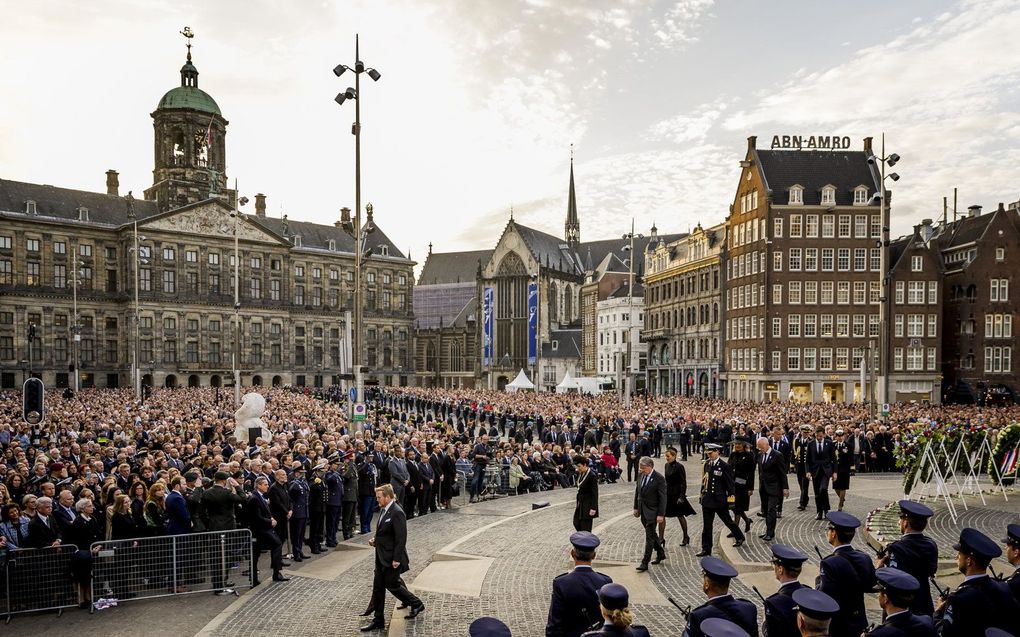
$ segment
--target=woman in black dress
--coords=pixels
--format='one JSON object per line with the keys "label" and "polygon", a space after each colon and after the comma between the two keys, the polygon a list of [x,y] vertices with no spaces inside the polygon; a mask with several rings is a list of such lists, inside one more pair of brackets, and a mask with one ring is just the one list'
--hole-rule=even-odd
{"label": "woman in black dress", "polygon": [[455,448],[452,444],[448,444],[444,454],[440,461],[440,467],[442,472],[443,478],[440,488],[440,499],[442,507],[447,509],[451,508],[451,502],[457,478],[455,462],[456,462],[456,452]]}
{"label": "woman in black dress", "polygon": [[95,508],[91,499],[83,498],[77,501],[75,508],[77,515],[70,527],[68,536],[64,541],[77,547],[77,551],[71,556],[71,569],[72,575],[79,589],[79,608],[85,609],[91,607],[91,584],[93,561],[92,544],[102,540],[104,532],[100,520],[95,514]]}
{"label": "woman in black dress", "polygon": [[[680,546],[687,546],[690,541],[686,517],[696,514],[686,495],[687,483],[685,467],[677,459],[677,450],[670,445],[665,452],[666,462],[664,472],[667,488],[666,518],[677,517],[683,533],[683,539]],[[665,520],[658,525],[658,533],[660,542],[665,545],[664,533],[665,529]]]}
{"label": "woman in black dress", "polygon": [[845,440],[845,433],[843,429],[838,429],[835,436],[836,440],[834,447],[836,458],[836,462],[832,484],[832,486],[839,499],[838,506],[839,511],[843,510],[846,493],[849,488],[851,474],[853,462],[852,455]]}
{"label": "woman in black dress", "polygon": [[752,521],[746,513],[750,506],[750,498],[754,488],[754,477],[756,466],[754,454],[749,451],[749,446],[746,438],[738,437],[731,442],[733,450],[729,459],[729,463],[734,472],[735,492],[734,505],[733,509],[735,522],[739,524],[741,519],[745,524],[745,532],[749,532]]}

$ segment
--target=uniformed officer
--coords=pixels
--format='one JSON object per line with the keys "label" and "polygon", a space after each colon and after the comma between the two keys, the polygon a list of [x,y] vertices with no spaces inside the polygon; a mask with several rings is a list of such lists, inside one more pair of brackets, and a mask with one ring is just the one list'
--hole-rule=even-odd
{"label": "uniformed officer", "polygon": [[739,626],[731,621],[720,618],[710,618],[702,622],[702,631],[706,637],[749,637],[748,633]]}
{"label": "uniformed officer", "polygon": [[909,609],[914,597],[921,588],[920,584],[916,578],[902,570],[892,567],[883,567],[876,570],[877,587],[879,591],[878,600],[885,616],[882,625],[866,633],[867,637],[937,637],[931,617],[921,614],[914,614]]}
{"label": "uniformed officer", "polygon": [[627,589],[620,584],[610,583],[602,586],[598,591],[599,606],[603,623],[600,629],[586,632],[581,637],[650,637],[648,630],[643,626],[633,623],[634,618],[629,608],[629,595]]}
{"label": "uniformed officer", "polygon": [[319,554],[323,552],[323,544],[325,537],[326,525],[326,516],[329,498],[328,489],[324,479],[327,465],[325,460],[321,460],[312,468],[312,477],[309,487],[309,543],[312,554]]}
{"label": "uniformed officer", "polygon": [[1020,606],[1009,591],[1008,584],[989,577],[987,570],[991,561],[1001,555],[1001,548],[986,535],[972,528],[964,528],[960,534],[959,542],[955,546],[958,569],[965,577],[964,581],[936,607],[934,618],[937,632],[940,637],[957,637],[979,635],[989,627],[999,628],[1015,634],[1020,632]]}
{"label": "uniformed officer", "polygon": [[797,605],[797,623],[801,637],[829,637],[837,633],[830,631],[831,624],[836,622],[836,615],[840,609],[839,605],[832,597],[821,591],[805,587],[794,592],[793,600]]}
{"label": "uniformed officer", "polygon": [[735,498],[735,482],[732,468],[720,457],[721,445],[706,442],[705,447],[708,457],[704,465],[702,479],[701,501],[703,515],[702,550],[695,555],[700,557],[710,555],[712,550],[714,540],[713,523],[717,515],[732,534],[735,540],[733,547],[739,547],[744,543],[745,537],[739,526],[733,520],[729,511],[729,505]]}
{"label": "uniformed officer", "polygon": [[868,624],[864,604],[864,593],[873,591],[875,580],[875,569],[869,556],[854,548],[851,544],[861,520],[845,512],[831,511],[827,514],[828,524],[828,540],[833,549],[831,554],[822,559],[815,588],[833,598],[839,607],[832,624],[831,633],[832,637],[859,637]]}
{"label": "uniformed officer", "polygon": [[1015,569],[1012,575],[1007,578],[1006,582],[1010,589],[1014,598],[1020,603],[1020,524],[1010,524],[1007,528],[1007,536],[1005,540],[1006,546],[1006,557],[1009,562]]}
{"label": "uniformed officer", "polygon": [[938,567],[938,547],[934,540],[924,535],[929,519],[935,514],[930,508],[920,503],[901,499],[900,504],[899,526],[902,536],[888,545],[875,562],[876,567],[887,566],[901,570],[913,576],[919,582],[919,588],[912,600],[909,609],[913,613],[931,616],[934,611],[928,580],[935,575]]}
{"label": "uniformed officer", "polygon": [[299,460],[292,463],[292,474],[288,489],[291,500],[292,514],[289,521],[289,528],[294,562],[300,562],[310,557],[301,551],[304,542],[309,513],[309,486],[304,477],[304,467]]}
{"label": "uniformed officer", "polygon": [[745,599],[734,598],[729,592],[730,580],[738,575],[737,571],[729,564],[711,555],[701,558],[700,564],[703,572],[703,591],[708,598],[706,602],[692,611],[689,615],[683,637],[701,637],[705,634],[701,628],[702,621],[714,617],[729,619],[755,637],[758,635],[757,610],[753,603]]}
{"label": "uniformed officer", "polygon": [[545,633],[547,637],[577,637],[595,625],[601,623],[601,614],[599,608],[598,590],[604,585],[613,582],[609,576],[594,571],[591,565],[600,542],[599,538],[590,532],[582,531],[573,533],[570,537],[571,548],[570,555],[574,562],[574,569],[555,578],[553,582],[551,600]]}
{"label": "uniformed officer", "polygon": [[512,637],[510,629],[501,621],[492,617],[480,617],[472,622],[469,627],[469,637]]}
{"label": "uniformed officer", "polygon": [[326,528],[325,542],[326,546],[332,548],[337,546],[337,534],[339,530],[343,506],[344,486],[343,479],[338,470],[341,459],[338,451],[328,457],[328,468],[325,474],[324,481],[328,492],[327,503]]}
{"label": "uniformed officer", "polygon": [[808,471],[807,466],[807,460],[808,448],[812,440],[809,434],[811,430],[811,426],[806,424],[800,426],[800,437],[795,437],[792,442],[793,454],[792,456],[800,490],[800,494],[798,510],[803,511],[807,507],[810,489],[810,480],[807,476]]}
{"label": "uniformed officer", "polygon": [[764,601],[764,621],[762,625],[762,634],[767,637],[799,637],[800,633],[797,627],[797,616],[796,605],[792,598],[794,591],[807,587],[798,580],[804,563],[809,558],[795,548],[782,544],[772,544],[771,549],[773,555],[772,562],[775,577],[780,583],[779,590]]}

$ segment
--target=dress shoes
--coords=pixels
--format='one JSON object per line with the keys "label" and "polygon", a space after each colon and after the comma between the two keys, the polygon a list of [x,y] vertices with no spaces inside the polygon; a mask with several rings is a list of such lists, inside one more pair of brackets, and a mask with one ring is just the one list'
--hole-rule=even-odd
{"label": "dress shoes", "polygon": [[733,547],[739,547],[743,545],[746,539],[742,538],[737,540],[733,543]]}
{"label": "dress shoes", "polygon": [[409,605],[405,604],[401,604],[401,605],[396,607],[396,610],[404,610],[410,607]]}
{"label": "dress shoes", "polygon": [[643,562],[636,567],[637,572],[646,572],[648,569],[648,564]]}
{"label": "dress shoes", "polygon": [[317,547],[312,547],[311,549],[311,553],[314,554],[320,554],[324,552],[321,548]]}
{"label": "dress shoes", "polygon": [[778,512],[776,517],[778,518],[776,519],[782,519],[783,516],[781,512]]}
{"label": "dress shoes", "polygon": [[304,558],[299,554],[295,554],[292,558],[294,562],[298,562],[299,563],[304,561]]}
{"label": "dress shoes", "polygon": [[694,555],[697,557],[703,557],[711,555],[710,551],[700,551]]}
{"label": "dress shoes", "polygon": [[272,581],[277,582],[283,582],[290,581],[291,578],[285,576],[281,573],[274,573],[273,578],[272,576]]}
{"label": "dress shoes", "polygon": [[734,536],[735,535],[731,532],[726,535],[727,538],[733,538]]}
{"label": "dress shoes", "polygon": [[806,507],[804,506],[798,506],[797,509],[798,511],[802,511],[806,510]]}
{"label": "dress shoes", "polygon": [[374,621],[359,628],[361,632],[369,632],[377,630],[385,630],[385,623]]}
{"label": "dress shoes", "polygon": [[823,519],[823,517],[822,513],[818,513],[815,519],[819,521]]}
{"label": "dress shoes", "polygon": [[421,604],[416,607],[413,607],[408,615],[405,616],[405,619],[413,619],[420,615],[425,609],[425,604]]}
{"label": "dress shoes", "polygon": [[364,612],[359,615],[362,617],[367,617],[373,614],[374,612],[374,607],[370,606]]}
{"label": "dress shoes", "polygon": [[759,538],[763,540],[763,541],[770,542],[774,540],[774,537],[766,534],[761,534],[763,535],[759,535]]}
{"label": "dress shoes", "polygon": [[755,514],[758,517],[762,517],[762,518],[766,517],[765,513],[763,512],[759,512]]}
{"label": "dress shoes", "polygon": [[658,564],[666,560],[666,555],[664,554],[660,556],[655,557],[657,558],[653,560],[652,559],[651,564]]}

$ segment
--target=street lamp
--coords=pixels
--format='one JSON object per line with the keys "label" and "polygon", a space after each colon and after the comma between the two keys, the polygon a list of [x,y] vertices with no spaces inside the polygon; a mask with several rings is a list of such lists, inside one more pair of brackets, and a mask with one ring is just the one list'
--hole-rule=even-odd
{"label": "street lamp", "polygon": [[234,384],[234,399],[235,407],[240,406],[240,368],[241,358],[240,345],[241,339],[239,281],[239,234],[238,225],[241,217],[239,209],[248,203],[248,198],[241,197],[235,200],[235,205],[230,215],[233,220],[234,254],[234,344],[232,355],[232,368]]}
{"label": "street lamp", "polygon": [[77,253],[79,248],[75,247],[72,255],[73,273],[72,271],[73,293],[73,323],[71,328],[73,336],[74,380],[74,390],[76,395],[80,388],[79,354],[81,337],[81,329],[77,304],[77,292],[79,280],[84,274],[85,261],[78,259]]}
{"label": "street lamp", "polygon": [[632,217],[631,231],[623,235],[621,239],[630,240],[628,244],[623,246],[623,250],[631,254],[628,260],[628,287],[627,306],[628,310],[626,328],[627,339],[626,348],[626,374],[624,384],[624,395],[625,408],[629,409],[631,405],[632,366],[632,353],[633,331],[631,327],[633,320],[633,297],[634,275],[634,260],[635,256],[634,245],[635,238],[643,238],[643,234],[634,234],[634,221]]}
{"label": "street lamp", "polygon": [[134,271],[134,297],[132,355],[132,382],[137,397],[141,400],[141,375],[139,361],[139,347],[140,311],[139,295],[140,285],[140,266],[148,264],[148,259],[142,256],[139,245],[139,241],[145,241],[147,237],[138,234],[137,220],[133,212],[133,197],[130,191],[126,198],[128,202],[128,215],[133,218],[133,247],[130,251],[133,255],[132,260]]}
{"label": "street lamp", "polygon": [[344,231],[354,239],[355,249],[354,327],[353,334],[352,363],[356,375],[357,391],[357,401],[363,400],[363,378],[361,370],[364,361],[363,312],[362,294],[363,282],[362,264],[364,247],[369,234],[375,230],[372,218],[372,209],[371,204],[366,205],[367,220],[363,226],[361,217],[360,110],[361,99],[360,86],[360,75],[365,72],[374,81],[378,81],[381,75],[376,69],[366,67],[360,59],[359,38],[356,34],[355,61],[353,68],[342,63],[333,68],[333,72],[338,78],[347,71],[353,72],[355,77],[355,85],[336,95],[334,99],[340,106],[347,100],[355,100],[355,121],[352,127],[352,133],[355,137],[355,214],[352,222],[349,208],[342,208],[341,225]]}
{"label": "street lamp", "polygon": [[[881,235],[879,244],[880,254],[880,280],[879,369],[877,402],[884,404],[888,402],[888,351],[889,347],[888,324],[888,314],[889,308],[888,291],[890,275],[888,262],[890,222],[887,216],[889,212],[885,184],[886,178],[896,182],[900,177],[896,172],[886,174],[886,168],[895,166],[901,159],[897,153],[885,154],[885,137],[883,132],[881,143],[881,154],[867,159],[869,164],[880,164],[880,177],[879,190],[872,196],[872,201],[877,198],[880,204]],[[873,384],[872,395],[876,391]],[[876,402],[873,395],[872,400]]]}

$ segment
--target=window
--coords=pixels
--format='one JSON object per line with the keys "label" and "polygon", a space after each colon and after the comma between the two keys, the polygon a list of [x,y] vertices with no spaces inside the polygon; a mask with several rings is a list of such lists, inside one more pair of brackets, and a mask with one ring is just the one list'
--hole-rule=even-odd
{"label": "window", "polygon": [[210,252],[207,259],[209,265],[220,265],[220,257],[219,253]]}
{"label": "window", "polygon": [[800,337],[801,333],[801,316],[798,314],[792,314],[787,317],[788,337]]}
{"label": "window", "polygon": [[221,332],[221,321],[218,319],[210,319],[207,324],[208,331],[213,332]]}
{"label": "window", "polygon": [[806,371],[814,371],[816,368],[816,348],[804,348],[803,353],[803,369]]}
{"label": "window", "polygon": [[296,285],[294,291],[294,304],[299,305],[304,305],[304,285]]}
{"label": "window", "polygon": [[782,305],[783,289],[783,284],[773,284],[772,303],[776,305]]}
{"label": "window", "polygon": [[26,241],[26,250],[29,252],[39,252],[40,248],[40,240],[28,238]]}
{"label": "window", "polygon": [[824,305],[829,305],[833,304],[834,298],[834,281],[821,281],[821,292],[820,303]]}
{"label": "window", "polygon": [[1007,279],[991,279],[990,301],[995,302],[1005,302],[1009,300],[1008,288],[1009,280]]}
{"label": "window", "polygon": [[838,219],[838,238],[851,238],[851,215],[840,215]]}
{"label": "window", "polygon": [[817,315],[811,314],[803,316],[803,336],[806,338],[813,338],[817,336]]}
{"label": "window", "polygon": [[339,281],[339,272],[336,268],[331,268],[329,272],[329,279],[331,282],[335,282]]}
{"label": "window", "polygon": [[92,245],[84,243],[80,243],[78,247],[79,247],[79,256],[84,257],[92,257]]}
{"label": "window", "polygon": [[937,304],[938,288],[938,281],[928,281],[928,291],[927,302],[932,305]]}
{"label": "window", "polygon": [[901,281],[896,281],[895,287],[895,291],[894,302],[897,304],[903,304],[905,299],[905,282]]}
{"label": "window", "polygon": [[773,271],[778,272],[782,272],[783,258],[783,254],[781,250],[777,250],[777,251],[773,253]]}
{"label": "window", "polygon": [[852,334],[854,338],[864,338],[866,331],[865,324],[866,320],[866,316],[862,314],[854,314],[852,321]]}
{"label": "window", "polygon": [[[1005,248],[995,248],[995,258],[996,262],[1004,262],[1005,258]],[[9,237],[8,239],[8,248],[9,246]]]}
{"label": "window", "polygon": [[817,271],[818,265],[818,248],[806,248],[804,252],[804,271]]}
{"label": "window", "polygon": [[833,315],[821,315],[819,323],[820,325],[820,336],[824,338],[833,336]]}
{"label": "window", "polygon": [[803,204],[803,188],[799,186],[792,186],[789,192],[789,204],[794,205],[798,205]]}
{"label": "window", "polygon": [[173,270],[163,270],[163,293],[175,293],[176,289],[176,272]]}
{"label": "window", "polygon": [[811,215],[807,215],[806,220],[805,236],[809,238],[818,238],[818,215],[813,214]]}
{"label": "window", "polygon": [[370,271],[366,273],[366,279],[367,283],[371,284],[376,282],[375,281],[376,277],[375,272],[371,271]]}
{"label": "window", "polygon": [[833,348],[819,348],[818,369],[824,371],[832,369],[832,364]]}
{"label": "window", "polygon": [[868,217],[865,215],[855,215],[854,220],[854,236],[857,238],[867,238],[868,234]]}
{"label": "window", "polygon": [[881,267],[881,250],[878,248],[872,248],[870,251],[870,270],[874,272],[878,272]]}
{"label": "window", "polygon": [[783,219],[778,217],[773,220],[773,238],[782,238],[783,234]]}
{"label": "window", "polygon": [[772,337],[781,337],[782,333],[782,319],[779,317],[774,317],[772,320]]}
{"label": "window", "polygon": [[221,343],[214,341],[209,343],[208,362],[212,364],[219,364],[221,361]]}
{"label": "window", "polygon": [[817,290],[818,282],[813,280],[804,282],[804,304],[817,304]]}
{"label": "window", "polygon": [[186,262],[191,263],[198,263],[198,250],[186,250],[185,254],[186,256]]}
{"label": "window", "polygon": [[[66,242],[60,241],[54,241],[53,246],[53,250],[54,254],[65,255],[66,253]],[[10,248],[9,241],[10,243],[10,238],[7,236],[8,242],[7,248]]]}
{"label": "window", "polygon": [[849,315],[845,314],[841,314],[836,316],[836,337],[849,337]]}
{"label": "window", "polygon": [[171,331],[176,330],[176,321],[175,317],[165,317],[163,323],[165,331]]}
{"label": "window", "polygon": [[802,267],[802,250],[799,248],[791,248],[789,251],[789,271],[800,271]]}
{"label": "window", "polygon": [[26,262],[26,285],[41,285],[40,274],[41,264],[38,262]]}
{"label": "window", "polygon": [[924,369],[924,359],[925,349],[921,347],[909,347],[906,351],[906,367],[907,371],[920,371]]}
{"label": "window", "polygon": [[835,205],[835,188],[830,186],[822,187],[821,205]]}
{"label": "window", "polygon": [[921,272],[923,269],[923,257],[919,255],[913,255],[911,258],[911,272]]}
{"label": "window", "polygon": [[250,278],[250,298],[254,300],[259,300],[262,298],[261,283],[262,283],[261,279],[257,277]]}
{"label": "window", "polygon": [[800,370],[800,348],[789,348],[787,351],[787,370],[792,371],[796,371]]}
{"label": "window", "polygon": [[878,314],[870,314],[868,322],[868,333],[869,337],[879,337],[879,332],[880,322]]}
{"label": "window", "polygon": [[837,304],[850,304],[850,281],[837,281]]}
{"label": "window", "polygon": [[281,287],[281,283],[279,279],[274,279],[270,281],[270,300],[276,301],[280,301]]}
{"label": "window", "polygon": [[[0,236],[0,249],[7,250],[12,249],[12,236]],[[53,244],[56,246],[56,243]]]}
{"label": "window", "polygon": [[217,295],[221,293],[220,286],[220,275],[217,273],[210,273],[208,276],[208,293],[210,294]]}
{"label": "window", "polygon": [[824,238],[834,238],[835,222],[834,215],[827,214],[822,216],[822,221],[821,236]]}
{"label": "window", "polygon": [[870,232],[872,238],[881,238],[881,230],[882,228],[880,215],[872,215],[870,223]]}
{"label": "window", "polygon": [[790,238],[799,238],[803,235],[802,215],[798,214],[790,215]]}
{"label": "window", "polygon": [[172,247],[163,247],[163,261],[171,261],[175,260],[175,249]]}
{"label": "window", "polygon": [[854,205],[866,205],[868,202],[868,191],[866,187],[861,186],[854,189]]}
{"label": "window", "polygon": [[62,288],[66,287],[66,266],[61,264],[55,264],[53,272],[53,285],[57,288]]}
{"label": "window", "polygon": [[253,269],[260,269],[262,266],[262,260],[260,256],[252,256],[250,259],[250,267]]}
{"label": "window", "polygon": [[836,348],[835,364],[836,370],[843,371],[847,370],[849,365],[849,350],[845,347]]}
{"label": "window", "polygon": [[850,271],[850,248],[839,248],[837,254],[837,267],[839,271]]}
{"label": "window", "polygon": [[164,341],[163,354],[163,363],[176,363],[177,359],[177,341],[172,339]]}
{"label": "window", "polygon": [[925,282],[921,281],[909,281],[908,285],[907,304],[923,304],[925,301]]}
{"label": "window", "polygon": [[823,248],[821,251],[821,267],[822,271],[830,272],[834,270],[834,258],[835,252],[833,248]]}
{"label": "window", "polygon": [[298,278],[303,278],[305,274],[305,269],[303,265],[296,265],[295,268],[295,277]]}
{"label": "window", "polygon": [[907,336],[911,338],[919,338],[924,336],[924,315],[920,314],[910,314],[907,318]]}
{"label": "window", "polygon": [[801,304],[801,281],[790,281],[788,284],[788,303],[793,304]]}
{"label": "window", "polygon": [[866,281],[853,281],[853,303],[855,304],[862,305],[866,303]]}
{"label": "window", "polygon": [[927,323],[927,336],[930,338],[935,338],[937,335],[937,314],[928,314]]}
{"label": "window", "polygon": [[904,315],[900,314],[896,314],[894,318],[894,333],[895,337],[903,337],[904,333]]}
{"label": "window", "polygon": [[854,254],[853,269],[858,272],[867,270],[867,248],[854,248]]}

